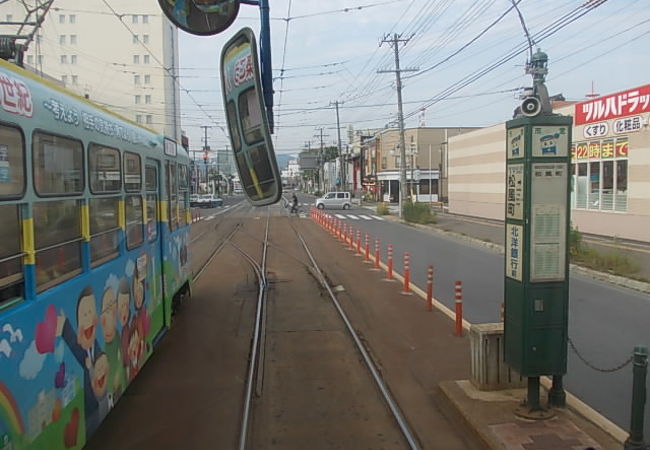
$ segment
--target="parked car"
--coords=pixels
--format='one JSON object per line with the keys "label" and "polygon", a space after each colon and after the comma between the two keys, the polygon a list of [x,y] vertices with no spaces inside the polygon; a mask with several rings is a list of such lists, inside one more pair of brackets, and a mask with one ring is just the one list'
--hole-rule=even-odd
{"label": "parked car", "polygon": [[350,192],[327,192],[323,197],[316,199],[316,207],[319,209],[349,209],[351,206],[351,196]]}
{"label": "parked car", "polygon": [[212,208],[223,205],[223,199],[219,197],[215,194],[204,194],[199,196],[198,202],[198,206],[204,208]]}
{"label": "parked car", "polygon": [[191,194],[190,197],[190,205],[191,207],[195,207],[198,206],[199,196],[198,194]]}

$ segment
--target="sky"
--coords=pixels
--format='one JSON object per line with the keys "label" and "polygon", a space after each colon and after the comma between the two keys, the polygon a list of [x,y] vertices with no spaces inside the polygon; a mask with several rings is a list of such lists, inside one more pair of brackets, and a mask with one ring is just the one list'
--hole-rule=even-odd
{"label": "sky", "polygon": [[[323,128],[324,145],[337,145],[337,120],[334,102],[338,102],[342,146],[348,145],[348,129],[362,130],[383,128],[397,124],[397,99],[394,49],[383,39],[397,35],[404,41],[399,46],[405,126],[483,127],[507,121],[520,102],[520,88],[533,85],[531,77],[523,72],[530,48],[522,25],[511,0],[270,0],[275,129],[273,141],[276,154],[296,154],[309,145],[320,146],[320,133]],[[549,56],[549,73],[546,84],[551,95],[563,94],[567,100],[582,101],[591,91],[604,95],[647,84],[650,80],[650,52],[646,49],[650,35],[650,11],[647,0],[520,0],[518,6],[535,49],[539,47]],[[251,27],[259,38],[260,22],[258,6],[241,5],[237,19],[227,30],[215,36],[199,37],[179,31],[180,71],[183,128],[189,137],[191,149],[200,149],[204,140],[201,125],[213,126],[208,131],[209,146],[222,149],[228,144],[219,79],[219,57],[223,44],[243,27]]]}

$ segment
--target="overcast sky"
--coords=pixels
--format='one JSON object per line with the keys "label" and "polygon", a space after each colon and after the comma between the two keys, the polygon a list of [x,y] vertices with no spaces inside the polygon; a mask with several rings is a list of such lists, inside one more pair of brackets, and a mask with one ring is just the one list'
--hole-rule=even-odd
{"label": "overcast sky", "polygon": [[[384,36],[397,33],[410,41],[400,46],[400,64],[403,69],[420,69],[403,73],[405,126],[416,127],[422,122],[427,126],[487,126],[508,120],[519,103],[517,88],[532,85],[531,78],[523,73],[528,49],[474,81],[469,77],[482,71],[518,49],[527,48],[525,35],[516,12],[512,10],[503,16],[512,5],[511,0],[271,0],[271,31],[276,131],[273,137],[276,153],[299,153],[309,141],[319,146],[316,136],[323,127],[327,146],[336,142],[336,112],[331,103],[339,100],[342,144],[346,145],[348,126],[355,129],[382,128],[397,119],[395,73],[378,73],[378,70],[394,70],[394,52],[387,43],[378,45]],[[650,11],[647,0],[563,0],[521,0],[519,6],[532,39],[549,57],[548,89],[551,95],[561,93],[569,100],[583,100],[592,89],[603,95],[650,83],[650,60],[647,44],[650,38]],[[202,147],[202,125],[213,125],[208,134],[211,147],[223,148],[227,143],[219,77],[219,56],[223,44],[242,27],[251,27],[259,37],[259,11],[257,7],[241,5],[238,18],[229,29],[214,37],[196,37],[180,31],[181,86],[192,94],[182,93],[182,126],[189,136],[192,150]],[[592,11],[586,6],[603,3]]]}

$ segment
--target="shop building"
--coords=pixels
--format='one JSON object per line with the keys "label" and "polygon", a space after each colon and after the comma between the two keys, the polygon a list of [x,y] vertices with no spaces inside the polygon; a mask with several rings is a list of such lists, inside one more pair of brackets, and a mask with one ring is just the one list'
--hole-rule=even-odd
{"label": "shop building", "polygon": [[[650,241],[650,84],[554,109],[556,113],[573,116],[571,155],[571,212],[573,225],[583,232],[646,242]],[[504,219],[505,181],[505,123],[449,138],[449,211],[453,213],[500,220]]]}

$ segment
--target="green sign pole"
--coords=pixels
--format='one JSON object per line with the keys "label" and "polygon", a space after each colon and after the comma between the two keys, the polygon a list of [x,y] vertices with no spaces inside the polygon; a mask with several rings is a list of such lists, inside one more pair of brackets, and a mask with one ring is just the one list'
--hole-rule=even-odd
{"label": "green sign pole", "polygon": [[568,246],[570,220],[569,187],[570,151],[572,118],[558,115],[541,115],[530,117],[520,117],[507,122],[506,207],[505,322],[505,361],[523,376],[528,377],[527,411],[534,414],[543,411],[539,401],[539,376],[552,375],[555,383],[551,395],[551,404],[556,405],[563,403],[562,375],[566,373],[567,364],[569,271]]}

